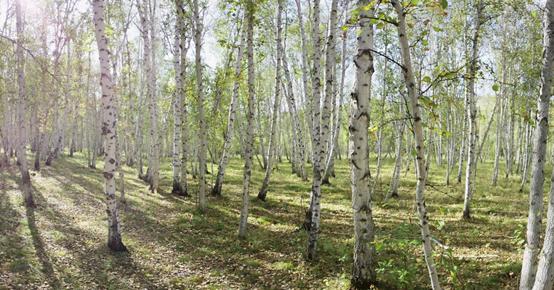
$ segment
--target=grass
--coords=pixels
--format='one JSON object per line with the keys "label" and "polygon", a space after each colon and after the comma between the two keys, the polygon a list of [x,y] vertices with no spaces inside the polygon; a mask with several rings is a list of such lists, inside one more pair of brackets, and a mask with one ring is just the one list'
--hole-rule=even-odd
{"label": "grass", "polygon": [[[209,199],[207,212],[200,214],[196,209],[194,197],[182,198],[171,195],[171,169],[168,161],[162,166],[161,193],[152,195],[133,169],[125,167],[127,206],[120,211],[123,239],[130,253],[112,254],[106,248],[106,221],[101,170],[87,168],[85,158],[79,154],[72,158],[65,157],[55,161],[53,165],[31,175],[38,209],[25,209],[17,184],[18,174],[15,166],[0,172],[0,289],[34,289],[38,288],[69,289],[223,289],[238,288],[283,289],[348,289],[353,247],[348,163],[342,159],[336,163],[337,178],[331,180],[332,185],[323,187],[322,219],[317,262],[304,262],[307,234],[299,230],[309,198],[310,183],[291,175],[289,163],[281,163],[273,174],[267,202],[254,199],[264,174],[258,166],[253,173],[248,239],[237,240],[238,219],[240,214],[242,181],[242,161],[232,159],[225,179],[222,198]],[[444,168],[431,164],[427,201],[433,236],[448,248],[435,247],[435,258],[442,283],[449,289],[515,289],[518,281],[527,210],[527,194],[519,192],[519,178],[500,179],[498,187],[490,187],[491,163],[480,163],[473,205],[473,218],[470,222],[461,220],[463,186],[452,178],[450,186],[444,186]],[[386,160],[374,199],[374,218],[376,223],[377,273],[383,289],[429,289],[429,283],[423,258],[414,204],[415,181],[412,170],[403,174],[398,199],[382,202],[390,181],[392,161]],[[189,176],[192,192],[196,192],[196,182]]]}

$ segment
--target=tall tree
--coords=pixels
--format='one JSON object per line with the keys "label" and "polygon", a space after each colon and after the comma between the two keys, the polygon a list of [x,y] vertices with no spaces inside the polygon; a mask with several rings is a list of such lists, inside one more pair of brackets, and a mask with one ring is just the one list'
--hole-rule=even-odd
{"label": "tall tree", "polygon": [[420,94],[417,90],[415,78],[412,65],[411,55],[406,22],[406,11],[399,0],[391,0],[391,3],[395,10],[398,18],[398,22],[397,26],[403,67],[402,68],[403,75],[408,93],[413,121],[413,129],[415,142],[416,164],[416,175],[417,179],[416,188],[416,205],[420,224],[420,228],[423,242],[423,251],[429,274],[432,288],[436,290],[441,288],[433,259],[428,217],[425,201],[424,194],[427,178],[427,170],[425,156],[425,149],[421,109],[420,110],[419,99]]}
{"label": "tall tree", "polygon": [[314,0],[312,9],[313,17],[312,33],[313,49],[313,53],[312,58],[313,62],[312,75],[312,98],[311,102],[312,118],[312,162],[313,171],[311,197],[309,209],[306,215],[307,219],[305,224],[309,230],[307,253],[307,259],[311,260],[315,259],[317,242],[320,225],[320,208],[322,173],[322,165],[321,167],[322,158],[325,154],[325,148],[322,142],[324,142],[321,137],[321,80],[320,63],[321,59],[320,54],[321,45],[320,26],[320,0]]}
{"label": "tall tree", "polygon": [[93,0],[93,16],[96,40],[98,49],[101,72],[100,82],[102,94],[101,100],[102,106],[102,124],[101,129],[104,142],[104,165],[103,174],[105,181],[105,190],[107,207],[108,223],[108,247],[114,251],[127,251],[122,241],[119,227],[117,201],[115,196],[116,190],[115,173],[117,165],[116,162],[116,133],[117,111],[116,106],[117,102],[117,98],[114,93],[110,68],[110,55],[108,47],[108,41],[105,33],[104,14],[104,8],[105,4],[103,0]]}
{"label": "tall tree", "polygon": [[207,169],[206,162],[207,140],[207,123],[205,119],[204,106],[205,99],[204,95],[203,72],[203,68],[201,56],[203,23],[203,16],[201,15],[199,0],[194,0],[193,3],[194,33],[195,53],[196,90],[198,106],[197,111],[198,111],[199,137],[198,160],[199,165],[198,170],[199,183],[198,196],[198,206],[201,211],[204,211],[206,207],[206,173]]}
{"label": "tall tree", "polygon": [[374,225],[372,213],[370,181],[368,132],[369,126],[372,77],[374,70],[372,51],[373,47],[374,27],[370,20],[374,17],[374,9],[364,9],[372,2],[368,0],[360,0],[357,5],[360,12],[358,23],[359,28],[357,45],[358,49],[353,61],[356,67],[356,87],[352,94],[351,105],[349,148],[351,177],[352,204],[354,228],[354,255],[352,279],[352,285],[358,289],[369,289],[376,279],[373,242],[374,238]]}
{"label": "tall tree", "polygon": [[265,200],[269,186],[270,177],[273,169],[274,152],[278,142],[277,139],[277,122],[280,108],[281,88],[281,70],[283,49],[282,46],[282,22],[283,0],[277,0],[278,7],[277,12],[277,20],[276,49],[276,58],[274,99],[271,123],[269,145],[267,156],[268,160],[265,170],[265,176],[260,190],[257,197],[261,200]]}
{"label": "tall tree", "polygon": [[527,224],[526,243],[523,257],[520,284],[520,290],[535,289],[550,289],[552,285],[551,269],[552,259],[552,244],[554,232],[554,209],[552,205],[554,201],[554,191],[551,187],[548,211],[547,233],[545,237],[544,248],[540,260],[540,270],[537,277],[537,263],[539,248],[540,233],[543,204],[544,169],[549,126],[548,122],[554,72],[554,0],[547,0],[544,13],[543,26],[543,62],[541,74],[541,87],[539,96],[533,145],[532,170],[529,198],[529,211]]}
{"label": "tall tree", "polygon": [[468,110],[467,115],[469,118],[469,134],[465,182],[464,193],[463,219],[470,219],[470,207],[474,189],[474,184],[476,164],[476,153],[478,136],[477,125],[477,110],[475,96],[475,80],[478,69],[479,40],[481,27],[483,20],[484,1],[478,0],[476,4],[476,12],[473,37],[471,46],[471,57],[469,61],[467,86],[466,91],[466,106]]}
{"label": "tall tree", "polygon": [[236,111],[239,95],[240,76],[242,71],[242,62],[244,47],[244,36],[246,35],[242,30],[241,42],[237,50],[237,55],[234,68],[234,82],[231,100],[228,111],[227,128],[226,126],[223,148],[218,165],[218,171],[214,185],[211,194],[214,196],[221,196],[222,185],[229,157],[231,145],[233,139],[235,118],[236,118]]}
{"label": "tall tree", "polygon": [[18,88],[17,111],[17,120],[18,124],[16,140],[16,151],[17,159],[21,176],[21,190],[23,194],[25,205],[28,207],[35,207],[32,191],[31,179],[29,173],[25,147],[26,141],[26,126],[27,122],[25,121],[26,99],[25,74],[25,61],[23,47],[23,38],[24,26],[21,8],[21,4],[20,0],[15,0],[16,20],[16,31],[17,35],[16,46],[17,82]]}
{"label": "tall tree", "polygon": [[[326,169],[333,163],[329,160],[334,157],[331,150],[333,140],[331,132],[331,122],[332,102],[335,98],[335,81],[336,59],[336,34],[338,18],[338,0],[332,0],[331,5],[327,42],[326,46],[325,69],[325,94],[321,117],[321,142],[325,153],[322,154],[321,159],[323,170],[330,171]],[[323,171],[322,178],[322,184],[329,184],[329,178],[325,179],[326,175]]]}
{"label": "tall tree", "polygon": [[247,48],[247,63],[248,71],[247,82],[248,90],[247,113],[246,111],[247,126],[245,139],[244,154],[243,186],[242,199],[242,203],[239,228],[239,237],[244,238],[246,235],[247,221],[248,217],[249,195],[250,180],[252,171],[252,159],[254,144],[254,113],[255,91],[255,69],[253,43],[254,37],[255,4],[253,0],[248,0],[246,4],[246,17],[247,25],[246,30],[247,38],[246,42]]}
{"label": "tall tree", "polygon": [[172,156],[173,174],[172,193],[180,195],[186,195],[182,185],[182,179],[187,177],[182,175],[182,141],[182,118],[184,90],[184,76],[181,72],[182,67],[181,65],[182,57],[181,55],[186,53],[185,47],[182,46],[184,36],[184,15],[182,15],[183,5],[183,0],[175,0],[176,16],[175,26],[174,45],[173,51],[174,55],[175,87],[173,106],[174,119]]}

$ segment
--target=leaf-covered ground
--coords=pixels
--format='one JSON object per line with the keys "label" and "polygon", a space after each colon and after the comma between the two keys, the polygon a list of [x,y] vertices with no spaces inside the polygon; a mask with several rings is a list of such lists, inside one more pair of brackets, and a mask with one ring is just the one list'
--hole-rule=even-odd
{"label": "leaf-covered ground", "polygon": [[[305,262],[303,256],[306,244],[306,233],[299,229],[309,197],[310,183],[290,175],[289,163],[281,163],[273,174],[267,202],[260,202],[254,198],[263,176],[259,167],[254,171],[248,238],[242,241],[236,238],[241,204],[242,164],[240,160],[232,160],[223,187],[223,198],[209,200],[209,207],[203,215],[196,210],[195,197],[181,198],[170,194],[171,165],[165,161],[161,181],[163,192],[150,195],[145,184],[137,178],[135,169],[124,167],[127,205],[120,210],[124,243],[129,248],[129,253],[111,254],[106,247],[106,220],[101,170],[86,168],[84,156],[57,159],[53,165],[33,174],[34,193],[38,209],[25,209],[18,186],[18,172],[15,166],[0,172],[0,289],[245,289],[348,289],[352,257],[352,234],[348,164],[344,159],[337,162],[337,178],[331,180],[332,185],[323,188],[322,227],[318,246],[319,260],[311,263]],[[440,244],[435,244],[435,260],[440,272],[440,278],[447,289],[515,289],[518,280],[527,209],[527,194],[519,192],[519,178],[501,178],[497,187],[490,187],[491,164],[480,163],[474,200],[472,221],[461,221],[462,185],[456,183],[454,172],[450,187],[444,185],[444,169],[432,164],[430,172],[431,185],[426,193],[433,235]],[[376,223],[377,270],[382,289],[429,289],[429,284],[422,255],[417,217],[414,210],[414,187],[413,166],[409,171],[403,170],[399,199],[382,202],[390,180],[392,160],[384,164],[383,177],[374,197],[374,216]],[[194,194],[196,182],[189,176]]]}

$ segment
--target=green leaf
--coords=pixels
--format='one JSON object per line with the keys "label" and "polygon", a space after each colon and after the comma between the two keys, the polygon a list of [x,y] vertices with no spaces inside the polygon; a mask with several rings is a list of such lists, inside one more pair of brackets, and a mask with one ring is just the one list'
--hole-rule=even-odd
{"label": "green leaf", "polygon": [[427,83],[431,83],[432,80],[430,76],[424,76],[422,80],[422,82]]}
{"label": "green leaf", "polygon": [[494,92],[498,92],[500,88],[499,84],[496,83],[492,85],[492,89]]}
{"label": "green leaf", "polygon": [[447,9],[448,5],[448,1],[446,0],[440,0],[440,4],[443,9]]}

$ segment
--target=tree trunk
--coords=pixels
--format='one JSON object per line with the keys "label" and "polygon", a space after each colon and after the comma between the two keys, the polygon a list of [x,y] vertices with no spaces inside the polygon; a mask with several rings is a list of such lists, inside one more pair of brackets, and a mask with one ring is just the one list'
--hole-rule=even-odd
{"label": "tree trunk", "polygon": [[[331,119],[332,107],[332,103],[335,98],[335,92],[334,88],[336,64],[336,35],[338,16],[338,0],[332,0],[331,7],[327,41],[326,47],[325,68],[325,93],[322,111],[321,114],[321,136],[322,148],[324,152],[321,157],[321,162],[324,167],[322,168],[325,172],[327,166],[331,164],[329,159],[333,158],[332,150],[333,139],[330,128],[332,124]],[[323,171],[322,178],[322,184],[329,184],[329,179],[324,177],[327,175]]]}
{"label": "tree trunk", "polygon": [[105,190],[107,207],[108,223],[108,247],[114,251],[126,251],[126,248],[122,242],[119,228],[117,204],[115,195],[116,189],[115,179],[116,165],[116,137],[115,133],[117,120],[116,116],[117,112],[116,107],[116,97],[113,90],[110,69],[110,55],[108,49],[108,41],[105,34],[104,15],[104,0],[93,0],[93,16],[101,69],[102,109],[102,136],[104,140],[105,148],[105,160],[103,174],[105,181]]}
{"label": "tree trunk", "polygon": [[247,17],[247,50],[248,72],[248,77],[247,81],[248,87],[248,107],[246,115],[247,123],[247,129],[245,142],[244,157],[243,185],[241,213],[239,227],[239,238],[245,238],[246,234],[248,214],[249,198],[249,189],[252,170],[252,159],[254,144],[254,113],[255,91],[255,69],[254,65],[253,36],[254,14],[255,13],[254,0],[248,0],[246,9]]}
{"label": "tree trunk", "polygon": [[17,108],[17,121],[18,125],[16,138],[17,142],[16,147],[17,163],[18,163],[21,176],[21,191],[22,191],[25,204],[28,208],[35,208],[35,203],[33,198],[31,181],[28,166],[25,147],[26,141],[25,135],[26,131],[25,111],[26,107],[25,67],[25,61],[22,43],[23,39],[24,25],[20,0],[15,0],[16,16],[16,29],[17,33],[16,48],[17,78],[18,91]]}
{"label": "tree trunk", "polygon": [[374,225],[372,214],[370,180],[368,131],[370,114],[371,80],[374,70],[373,57],[371,51],[373,47],[374,28],[371,19],[374,13],[373,9],[366,10],[365,8],[371,1],[363,0],[358,3],[360,8],[358,46],[354,62],[356,66],[356,85],[355,90],[351,95],[351,112],[349,130],[349,149],[351,176],[352,204],[354,229],[354,249],[353,266],[351,282],[353,287],[357,289],[369,289],[376,281],[375,263],[374,259],[375,249],[373,244],[374,236]]}
{"label": "tree trunk", "polygon": [[321,129],[321,111],[320,107],[321,103],[321,97],[320,50],[321,46],[320,27],[320,0],[313,0],[313,20],[312,33],[313,47],[312,92],[312,147],[312,152],[313,172],[311,196],[309,209],[306,215],[307,219],[305,222],[309,231],[307,254],[306,258],[309,260],[315,259],[317,242],[320,224],[320,213],[321,183],[322,175],[321,164],[325,151],[324,141],[321,137],[320,133]]}
{"label": "tree trunk", "polygon": [[239,32],[243,35],[241,38],[241,42],[238,48],[234,71],[234,82],[231,100],[229,107],[227,124],[224,141],[223,148],[218,165],[218,171],[214,186],[213,187],[211,192],[212,196],[221,196],[221,193],[224,176],[229,157],[229,153],[234,133],[234,124],[236,116],[236,110],[238,99],[240,79],[244,46],[244,39],[245,33]]}
{"label": "tree trunk", "polygon": [[281,36],[282,34],[282,16],[283,4],[282,0],[277,0],[278,5],[277,20],[276,55],[275,92],[272,117],[268,150],[268,161],[266,166],[264,179],[260,190],[258,194],[258,199],[265,201],[267,194],[271,173],[272,173],[275,147],[277,146],[278,142],[276,139],[277,129],[277,122],[280,108],[281,86],[281,73],[282,53],[283,53]]}
{"label": "tree trunk", "polygon": [[424,194],[427,178],[427,172],[426,163],[424,155],[425,150],[423,136],[423,123],[422,125],[420,106],[418,100],[418,92],[416,92],[415,80],[413,72],[410,51],[410,46],[408,40],[408,35],[406,29],[405,11],[398,0],[390,0],[396,12],[398,19],[398,32],[400,44],[400,50],[403,63],[403,74],[408,92],[412,111],[416,158],[416,174],[417,178],[416,191],[416,202],[418,214],[420,222],[420,227],[423,243],[423,251],[429,274],[432,288],[435,290],[441,289],[433,260],[431,240],[429,226],[428,215],[424,198]]}
{"label": "tree trunk", "polygon": [[198,114],[199,130],[198,167],[199,186],[198,195],[198,206],[201,212],[206,209],[206,169],[207,133],[207,124],[205,119],[204,106],[203,68],[201,58],[202,38],[203,22],[203,18],[200,14],[199,0],[193,0],[193,15],[195,22],[194,31],[195,53],[196,81],[196,86],[198,101]]}
{"label": "tree trunk", "polygon": [[482,0],[479,0],[476,7],[477,11],[475,20],[474,35],[472,41],[472,54],[469,63],[469,69],[468,73],[469,77],[467,81],[466,94],[466,99],[468,112],[469,122],[468,157],[466,167],[466,171],[464,195],[463,219],[470,219],[471,215],[470,207],[474,191],[474,177],[476,166],[476,146],[478,138],[477,123],[477,111],[475,97],[475,79],[478,69],[478,60],[480,29],[482,22],[482,12],[484,8]]}
{"label": "tree trunk", "polygon": [[541,89],[538,104],[533,146],[532,171],[529,198],[529,212],[527,226],[526,243],[523,257],[520,284],[520,289],[524,290],[531,289],[548,289],[552,287],[551,281],[552,261],[552,249],[554,234],[554,210],[553,205],[554,193],[552,187],[550,193],[550,200],[548,208],[547,225],[543,251],[539,263],[539,270],[537,274],[537,264],[543,203],[544,168],[549,125],[548,123],[550,100],[552,89],[554,66],[554,0],[547,0],[544,15],[544,39],[543,64],[541,74]]}

